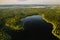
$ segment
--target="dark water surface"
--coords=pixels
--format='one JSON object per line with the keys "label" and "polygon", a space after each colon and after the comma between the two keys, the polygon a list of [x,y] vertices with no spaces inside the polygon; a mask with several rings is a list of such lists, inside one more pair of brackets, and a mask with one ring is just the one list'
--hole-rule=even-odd
{"label": "dark water surface", "polygon": [[22,18],[21,20],[24,24],[23,28],[25,29],[22,31],[18,30],[20,31],[11,31],[11,29],[9,33],[12,37],[12,40],[60,40],[53,35],[52,34],[51,32],[53,28],[53,25],[49,23],[47,23],[43,20],[41,16],[37,15],[32,15],[34,16],[29,16],[25,18]]}

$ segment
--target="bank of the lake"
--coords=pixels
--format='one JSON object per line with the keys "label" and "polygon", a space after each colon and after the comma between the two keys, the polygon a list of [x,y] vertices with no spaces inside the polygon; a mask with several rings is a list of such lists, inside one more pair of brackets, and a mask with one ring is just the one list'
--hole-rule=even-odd
{"label": "bank of the lake", "polygon": [[44,16],[44,14],[42,14],[43,21],[44,19],[47,23],[51,23],[53,25],[52,34],[58,38],[60,39],[60,35],[59,37],[55,32],[56,26],[56,24],[52,22],[47,20]]}

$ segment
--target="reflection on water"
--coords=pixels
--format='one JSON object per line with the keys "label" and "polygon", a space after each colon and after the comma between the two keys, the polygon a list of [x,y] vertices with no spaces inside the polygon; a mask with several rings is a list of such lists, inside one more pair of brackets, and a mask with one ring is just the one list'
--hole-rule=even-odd
{"label": "reflection on water", "polygon": [[[24,18],[20,20],[24,23],[24,29],[31,28],[32,29],[33,27],[35,28],[33,25],[44,28],[46,31],[47,29],[52,30],[52,27],[51,26],[53,25],[46,23],[42,18],[40,15],[33,15],[33,16],[29,16],[29,17]],[[28,27],[26,26],[25,25],[28,25]],[[31,26],[30,28],[29,25]],[[29,24],[29,25],[28,24]],[[32,26],[31,25],[32,25]],[[33,27],[32,27],[33,26]],[[31,27],[32,27],[32,28]],[[43,30],[43,29],[42,30]]]}
{"label": "reflection on water", "polygon": [[[40,15],[32,15],[34,16],[29,16],[25,18],[22,18],[21,21],[25,24],[23,26],[24,30],[22,32],[21,30],[17,31],[9,30],[9,34],[12,36],[12,40],[58,40],[54,35],[53,36],[51,32],[53,27],[52,28],[53,25],[45,22]],[[6,30],[6,32],[7,32],[7,31]]]}
{"label": "reflection on water", "polygon": [[58,40],[54,35],[53,36],[51,32],[52,32],[53,25],[49,23],[46,23],[46,21],[44,21],[40,15],[32,15],[34,16],[29,16],[25,18],[21,19],[24,24],[24,32],[25,36],[24,36],[26,40],[35,40],[39,39],[40,40]]}
{"label": "reflection on water", "polygon": [[24,23],[27,21],[31,21],[29,22],[41,20],[42,21],[41,19],[43,18],[39,15],[32,15],[34,16],[29,16],[25,18],[23,18],[20,20]]}

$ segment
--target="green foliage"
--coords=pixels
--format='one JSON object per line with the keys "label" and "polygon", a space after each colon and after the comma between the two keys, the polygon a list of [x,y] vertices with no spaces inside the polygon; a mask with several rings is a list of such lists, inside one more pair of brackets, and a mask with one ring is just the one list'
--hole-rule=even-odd
{"label": "green foliage", "polygon": [[57,8],[51,9],[50,9],[44,14],[44,18],[49,22],[53,24],[54,27],[53,28],[54,32],[53,30],[53,34],[59,38],[60,40],[60,8],[58,6]]}
{"label": "green foliage", "polygon": [[[55,29],[56,35],[58,35],[60,37],[60,7],[55,7],[55,8],[52,8],[50,7],[50,8],[0,8],[0,30],[5,27],[5,28],[9,28],[13,30],[20,30],[23,29],[23,25],[20,19],[27,17],[27,16],[31,16],[31,15],[41,15],[44,14],[44,18],[47,19],[48,21],[53,22],[56,25],[56,29]],[[57,34],[57,33],[59,33]],[[59,35],[58,34],[59,34]]]}
{"label": "green foliage", "polygon": [[4,32],[0,32],[0,40],[11,40],[11,37],[7,34]]}

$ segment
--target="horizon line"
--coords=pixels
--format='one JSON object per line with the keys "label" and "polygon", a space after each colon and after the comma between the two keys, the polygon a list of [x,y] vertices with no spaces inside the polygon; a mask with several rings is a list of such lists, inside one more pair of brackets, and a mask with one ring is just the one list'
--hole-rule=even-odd
{"label": "horizon line", "polygon": [[0,4],[1,5],[60,5],[60,4]]}

